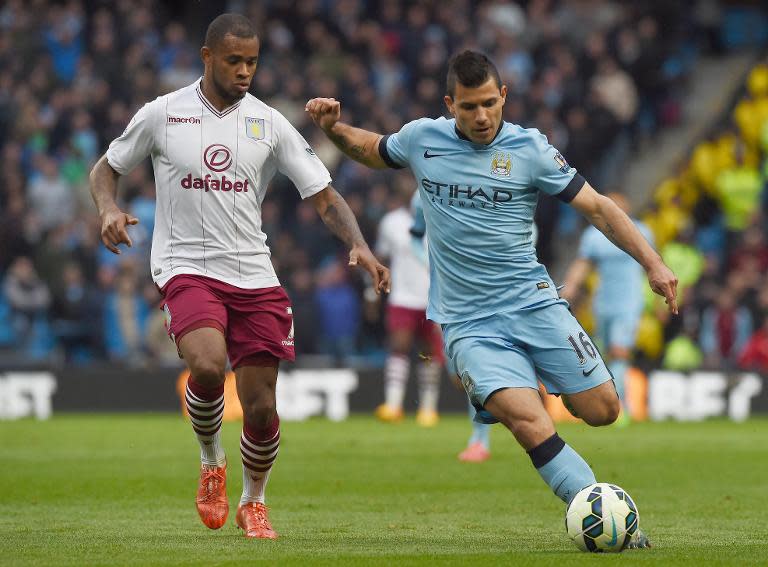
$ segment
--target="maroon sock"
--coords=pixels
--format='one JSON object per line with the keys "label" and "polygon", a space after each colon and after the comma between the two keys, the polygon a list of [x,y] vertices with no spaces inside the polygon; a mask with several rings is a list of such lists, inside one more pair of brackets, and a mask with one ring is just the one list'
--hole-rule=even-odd
{"label": "maroon sock", "polygon": [[207,388],[195,382],[191,374],[186,385],[185,401],[192,425],[201,447],[201,459],[204,464],[221,466],[224,461],[224,453],[218,434],[221,428],[224,409],[224,385],[213,388]]}
{"label": "maroon sock", "polygon": [[263,429],[255,428],[244,422],[240,446],[243,465],[243,493],[240,503],[251,502],[264,502],[265,487],[272,467],[278,454],[280,437],[279,426],[279,418],[276,414],[271,424]]}

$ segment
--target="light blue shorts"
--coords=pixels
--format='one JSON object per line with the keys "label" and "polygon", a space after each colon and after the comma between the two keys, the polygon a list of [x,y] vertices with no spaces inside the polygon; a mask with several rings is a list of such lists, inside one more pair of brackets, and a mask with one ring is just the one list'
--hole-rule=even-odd
{"label": "light blue shorts", "polygon": [[620,347],[628,349],[635,348],[637,330],[641,313],[630,312],[630,313],[597,314],[596,320],[597,326],[597,335],[599,338],[601,348],[607,352],[612,347]]}
{"label": "light blue shorts", "polygon": [[540,379],[549,394],[570,394],[585,391],[613,379],[600,354],[582,327],[568,309],[566,302],[560,301],[535,308],[498,313],[482,319],[442,325],[449,368],[455,369],[473,405],[480,410],[492,394],[502,389],[513,387],[537,388]]}

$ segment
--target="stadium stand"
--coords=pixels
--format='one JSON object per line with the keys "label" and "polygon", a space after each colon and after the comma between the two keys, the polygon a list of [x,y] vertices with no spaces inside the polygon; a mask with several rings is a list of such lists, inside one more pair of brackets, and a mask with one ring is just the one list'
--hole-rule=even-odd
{"label": "stadium stand", "polygon": [[[597,187],[615,187],[630,150],[680,120],[685,80],[701,50],[712,53],[760,41],[759,13],[746,16],[751,25],[738,27],[745,11],[726,9],[723,17],[676,2],[644,4],[607,1],[436,2],[362,1],[325,2],[276,0],[269,2],[233,2],[231,7],[250,15],[262,31],[262,56],[251,92],[282,111],[305,136],[333,173],[334,183],[352,205],[367,239],[373,240],[379,219],[391,208],[394,194],[413,184],[407,175],[371,172],[343,158],[309,122],[302,109],[309,96],[333,96],[342,99],[349,122],[390,133],[412,118],[441,113],[444,69],[449,54],[463,47],[479,47],[492,55],[511,90],[504,119],[541,129]],[[183,3],[9,0],[0,7],[0,354],[34,360],[84,362],[103,359],[139,364],[172,360],[166,348],[156,346],[161,315],[146,267],[153,221],[154,189],[149,163],[122,179],[120,198],[141,223],[132,229],[133,248],[116,257],[101,247],[98,221],[87,188],[88,169],[144,102],[194,81],[201,73],[198,50],[211,9]],[[766,333],[749,336],[768,307],[764,265],[766,192],[759,160],[768,148],[768,127],[756,129],[768,106],[768,68],[759,65],[749,78],[749,94],[734,108],[735,129],[720,132],[696,148],[684,173],[659,187],[648,219],[671,264],[686,269],[685,316],[666,325],[649,315],[644,328],[648,358],[674,358],[671,341],[664,353],[662,339],[688,337],[709,364],[757,360],[754,355],[740,355],[741,346],[759,350]],[[278,274],[295,302],[297,352],[376,357],[381,354],[381,311],[365,303],[365,282],[344,268],[343,255],[312,209],[301,204],[288,180],[276,177],[264,206],[264,220]],[[554,259],[553,236],[563,220],[559,206],[551,200],[539,204],[540,256],[546,263]],[[720,283],[723,270],[729,273],[727,285]]]}

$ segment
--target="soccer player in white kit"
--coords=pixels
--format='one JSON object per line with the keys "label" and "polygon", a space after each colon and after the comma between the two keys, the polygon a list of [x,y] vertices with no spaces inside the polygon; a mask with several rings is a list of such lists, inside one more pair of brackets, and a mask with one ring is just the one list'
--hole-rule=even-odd
{"label": "soccer player in white kit", "polygon": [[425,258],[420,257],[414,245],[412,231],[414,220],[412,212],[403,205],[387,213],[380,222],[376,247],[377,256],[390,259],[392,282],[392,290],[388,300],[386,318],[389,351],[384,372],[385,400],[376,410],[376,417],[385,422],[400,422],[403,418],[403,402],[411,365],[411,352],[415,344],[420,343],[422,356],[417,369],[419,388],[419,406],[415,420],[420,426],[429,427],[436,425],[439,419],[437,409],[440,375],[444,360],[441,332],[437,325],[426,319],[429,285],[429,269]]}
{"label": "soccer player in white kit", "polygon": [[279,420],[275,406],[275,389],[280,359],[295,359],[291,304],[273,270],[259,211],[269,182],[278,170],[292,179],[302,197],[312,201],[328,228],[350,248],[350,265],[359,265],[371,274],[376,292],[389,291],[389,272],[372,254],[347,203],[330,185],[330,174],[303,138],[279,112],[247,93],[257,66],[260,45],[253,22],[238,14],[223,14],[210,23],[201,52],[205,68],[203,77],[192,85],[158,98],[141,108],[91,171],[91,192],[102,221],[102,241],[109,250],[119,255],[118,244],[132,245],[127,228],[139,220],[121,211],[116,202],[117,180],[148,156],[152,158],[157,194],[156,217],[151,256],[152,277],[163,295],[168,331],[191,372],[186,389],[186,405],[201,448],[201,473],[196,502],[201,521],[211,529],[219,529],[227,520],[226,460],[220,436],[224,399],[223,394],[227,357],[235,373],[237,389],[244,415],[240,449],[243,466],[243,490],[235,520],[247,537],[276,539],[264,502],[265,487],[280,444]]}

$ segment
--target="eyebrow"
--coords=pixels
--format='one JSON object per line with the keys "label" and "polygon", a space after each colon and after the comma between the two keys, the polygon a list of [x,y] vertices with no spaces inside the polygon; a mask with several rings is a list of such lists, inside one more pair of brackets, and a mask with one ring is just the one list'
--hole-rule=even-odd
{"label": "eyebrow", "polygon": [[495,103],[499,98],[500,97],[492,97],[487,99],[486,99],[479,103],[469,102],[463,102],[459,103],[459,105],[466,108],[467,107],[472,107],[476,106],[493,102]]}

